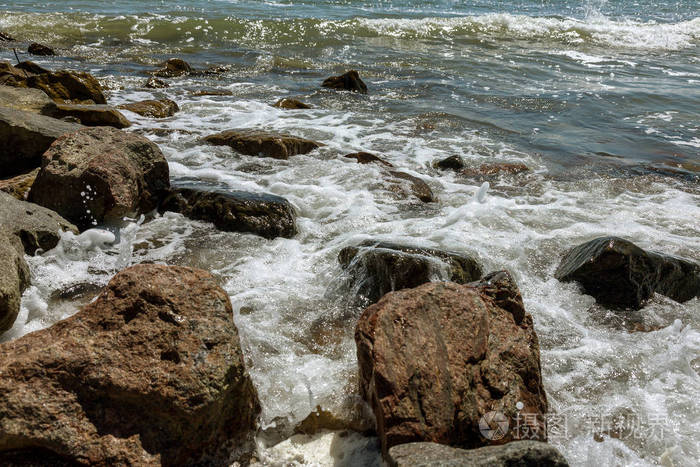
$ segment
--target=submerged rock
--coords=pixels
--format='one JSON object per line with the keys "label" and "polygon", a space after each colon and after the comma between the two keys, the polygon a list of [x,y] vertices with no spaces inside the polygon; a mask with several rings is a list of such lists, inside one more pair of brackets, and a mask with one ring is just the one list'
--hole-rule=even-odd
{"label": "submerged rock", "polygon": [[118,106],[119,109],[128,110],[142,116],[156,118],[164,118],[172,116],[179,111],[178,104],[169,99],[161,99],[159,100],[148,100],[126,104]]}
{"label": "submerged rock", "polygon": [[0,86],[0,107],[15,110],[20,110],[50,116],[54,115],[57,108],[57,104],[43,92],[39,89],[25,88],[21,88],[6,86]]}
{"label": "submerged rock", "polygon": [[351,70],[342,75],[330,77],[323,81],[322,87],[338,90],[344,90],[366,94],[368,90],[366,85],[362,80],[356,70]]}
{"label": "submerged rock", "polygon": [[62,136],[43,154],[42,167],[28,195],[30,200],[57,212],[75,224],[82,230],[103,222],[120,222],[123,217],[150,211],[157,207],[161,197],[169,187],[169,169],[166,159],[156,144],[142,136],[108,127],[85,128],[85,129]]}
{"label": "submerged rock", "polygon": [[195,70],[191,67],[188,63],[181,59],[171,58],[164,63],[162,68],[152,73],[155,75],[153,76],[170,78],[171,77],[177,77],[189,74]]}
{"label": "submerged rock", "polygon": [[437,198],[433,193],[429,185],[421,179],[407,173],[398,171],[389,171],[388,173],[391,177],[389,178],[390,188],[394,193],[401,195],[405,193],[410,193],[421,201],[424,202],[437,202]]}
{"label": "submerged rock", "polygon": [[30,112],[0,107],[0,177],[6,177],[30,171],[37,167],[41,164],[41,156],[57,138],[64,134],[80,130],[82,126]]}
{"label": "submerged rock", "polygon": [[51,48],[42,44],[34,42],[28,46],[28,53],[33,55],[42,56],[52,56],[56,55],[55,51]]}
{"label": "submerged rock", "polygon": [[358,245],[344,248],[339,254],[338,259],[342,267],[348,271],[351,279],[351,289],[372,304],[388,292],[414,287],[435,280],[448,280],[463,284],[480,279],[483,270],[477,260],[464,254],[443,250],[371,240],[365,240]]}
{"label": "submerged rock", "polygon": [[285,159],[298,154],[306,154],[320,147],[322,145],[314,141],[286,134],[271,133],[262,130],[246,129],[235,129],[208,136],[203,139],[207,143],[220,146],[228,146],[242,154],[253,156],[268,157],[279,159]]}
{"label": "submerged rock", "polygon": [[247,462],[253,449],[253,431],[260,408],[257,395],[246,370],[228,296],[209,273],[195,269],[144,264],[131,267],[117,274],[98,298],[73,316],[45,329],[0,346],[0,458],[12,456],[19,465],[29,465],[40,452],[42,460],[61,459],[69,465],[228,465],[234,462]]}
{"label": "submerged rock", "polygon": [[154,77],[150,77],[146,82],[144,86],[144,87],[152,89],[160,89],[169,87],[168,83],[164,81]]}
{"label": "submerged rock", "polygon": [[73,117],[77,119],[82,125],[89,126],[110,126],[118,129],[122,129],[131,126],[131,124],[122,113],[113,107],[106,105],[90,105],[68,104],[58,104],[56,109],[53,115],[58,118]]}
{"label": "submerged rock", "polygon": [[45,251],[55,248],[60,238],[60,232],[69,231],[78,234],[77,228],[55,212],[30,202],[18,200],[6,193],[0,191],[0,226],[9,234],[17,236],[21,241],[24,251],[30,255],[34,255],[38,249]]}
{"label": "submerged rock", "polygon": [[465,166],[464,160],[460,157],[456,155],[448,157],[435,163],[435,167],[442,170],[451,170],[458,171],[464,168]]}
{"label": "submerged rock", "polygon": [[[24,252],[18,238],[4,230],[5,226],[3,221],[0,225],[0,333],[11,328],[19,312],[22,293],[30,285],[30,275],[28,266],[24,258]],[[0,417],[0,428],[2,425],[2,417]]]}
{"label": "submerged rock", "polygon": [[[536,440],[546,440],[545,414],[547,410],[547,400],[542,383],[538,339],[533,327],[532,317],[523,310],[521,322],[517,323],[513,311],[502,308],[500,301],[494,299],[494,291],[479,287],[434,281],[415,288],[390,293],[364,311],[358,322],[355,334],[360,372],[360,392],[372,408],[377,420],[377,430],[385,455],[392,446],[417,441],[426,441],[466,448],[481,447],[494,441],[505,443],[524,436]],[[510,297],[516,296],[522,309],[520,295],[512,279],[504,282],[504,294]],[[490,412],[500,413],[508,425],[495,432],[489,423],[494,417]]]}
{"label": "submerged rock", "polygon": [[610,307],[640,309],[655,292],[679,302],[684,302],[700,295],[700,265],[694,261],[643,250],[631,242],[617,237],[600,237],[580,245],[566,253],[554,274],[557,279],[564,282],[576,281],[599,303]]}
{"label": "submerged rock", "polygon": [[270,239],[278,237],[291,238],[296,234],[295,215],[292,205],[284,198],[271,194],[234,191],[228,192],[195,190],[187,188],[177,188],[170,191],[160,204],[160,210],[180,213],[190,218],[214,223],[217,228],[224,231],[252,233]]}
{"label": "submerged rock", "polygon": [[366,152],[358,152],[345,155],[344,157],[356,160],[357,162],[361,164],[378,163],[385,166],[390,167],[394,166],[390,163],[373,154]]}
{"label": "submerged rock", "polygon": [[408,443],[392,447],[389,451],[388,462],[391,467],[441,467],[445,466],[458,467],[484,467],[507,466],[532,467],[568,467],[566,460],[555,448],[545,442],[527,441],[515,441],[499,446],[488,446],[468,450],[451,447],[436,443],[422,442]]}
{"label": "submerged rock", "polygon": [[11,178],[0,180],[0,191],[4,192],[19,200],[25,200],[32,185],[39,171],[39,167],[30,172],[23,174],[21,174]]}
{"label": "submerged rock", "polygon": [[284,98],[277,101],[273,106],[276,107],[286,109],[310,109],[310,106],[298,100],[289,98]]}

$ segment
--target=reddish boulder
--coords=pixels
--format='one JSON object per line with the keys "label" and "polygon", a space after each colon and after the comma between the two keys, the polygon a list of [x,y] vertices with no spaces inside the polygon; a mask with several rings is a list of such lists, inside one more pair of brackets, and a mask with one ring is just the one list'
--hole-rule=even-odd
{"label": "reddish boulder", "polygon": [[157,207],[159,199],[169,187],[169,170],[167,162],[157,145],[144,137],[108,127],[94,127],[64,135],[55,141],[43,156],[41,169],[29,193],[29,200],[53,210],[78,226],[81,230],[105,222],[111,223],[120,222],[123,217],[150,211]]}
{"label": "reddish boulder", "polygon": [[9,458],[19,465],[29,465],[38,457],[44,461],[59,459],[67,464],[100,466],[121,465],[157,466],[166,465],[228,465],[234,462],[247,462],[252,451],[252,432],[260,409],[257,395],[246,370],[228,296],[209,273],[195,269],[157,265],[136,265],[117,274],[98,298],[73,316],[48,328],[0,345],[0,458]]}
{"label": "reddish boulder", "polygon": [[[358,322],[355,334],[360,371],[360,392],[371,406],[377,419],[377,430],[385,454],[390,447],[409,442],[426,441],[466,448],[474,448],[491,443],[481,435],[480,423],[489,412],[499,412],[511,422],[510,427],[497,441],[503,443],[520,438],[527,430],[528,439],[547,440],[543,417],[548,407],[541,377],[539,347],[531,316],[525,312],[519,292],[508,274],[504,272],[487,276],[482,282],[469,285],[450,283],[428,283],[415,288],[390,293],[364,311]],[[524,420],[517,430],[512,429],[516,419]]]}

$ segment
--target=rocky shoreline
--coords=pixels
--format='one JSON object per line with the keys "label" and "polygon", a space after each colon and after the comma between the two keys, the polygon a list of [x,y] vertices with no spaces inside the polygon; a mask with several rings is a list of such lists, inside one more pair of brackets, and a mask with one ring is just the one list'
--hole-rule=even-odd
{"label": "rocky shoreline", "polygon": [[[47,459],[55,465],[222,465],[255,463],[260,403],[240,346],[229,298],[209,272],[190,268],[143,264],[120,271],[92,302],[70,318],[0,346],[0,457],[10,465],[35,465]],[[547,441],[545,417],[549,409],[541,374],[538,337],[514,279],[507,270],[485,274],[480,259],[449,251],[370,240],[341,249],[337,260],[347,279],[339,291],[366,307],[355,326],[360,385],[358,391],[372,412],[365,421],[379,440],[384,458],[391,465],[566,465],[565,459]],[[64,231],[76,234],[98,226],[119,227],[127,219],[157,211],[174,212],[211,224],[223,231],[250,233],[269,240],[297,235],[295,207],[286,199],[269,193],[228,192],[171,185],[168,163],[157,144],[127,129],[131,124],[118,109],[109,105],[97,78],[85,72],[47,70],[31,62],[0,64],[0,148],[0,281],[0,332],[10,329],[19,311],[22,293],[31,281],[25,257],[54,249]],[[554,275],[560,281],[575,281],[602,305],[615,309],[639,309],[655,292],[681,302],[700,296],[700,266],[693,261],[647,251],[617,237],[600,237],[570,249]],[[282,160],[313,153],[324,143],[277,132],[233,128],[203,138],[198,143],[225,146],[235,153]],[[337,156],[380,166],[384,181],[397,196],[429,203],[439,199],[424,180],[394,167],[375,154],[363,152]],[[510,164],[466,169],[462,161],[436,161],[437,169],[458,171],[475,178],[527,171],[527,167]],[[147,80],[152,87],[167,85],[168,78],[217,70],[196,70],[181,59],[170,59]],[[161,118],[179,111],[174,101],[147,100],[118,107],[148,118]],[[318,83],[331,92],[371,92],[355,70]],[[302,423],[307,431],[354,429],[352,424],[319,414],[317,423]],[[492,413],[525,423],[503,433]],[[286,101],[273,104],[284,109],[304,110],[306,103]]]}

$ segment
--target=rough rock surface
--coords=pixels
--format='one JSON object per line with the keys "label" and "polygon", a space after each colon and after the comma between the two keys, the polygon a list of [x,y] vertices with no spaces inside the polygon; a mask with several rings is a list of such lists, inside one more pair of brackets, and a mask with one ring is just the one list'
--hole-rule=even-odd
{"label": "rough rock surface", "polygon": [[109,126],[120,129],[129,127],[131,124],[122,113],[113,107],[106,105],[90,105],[68,104],[58,104],[53,116],[58,118],[71,117],[75,117],[82,125],[89,126]]}
{"label": "rough rock surface", "polygon": [[25,200],[32,185],[39,171],[39,167],[33,170],[33,171],[10,178],[0,180],[0,191],[7,193],[19,200]]}
{"label": "rough rock surface", "polygon": [[41,451],[43,459],[61,459],[71,465],[109,466],[114,465],[228,465],[234,461],[246,462],[251,452],[252,431],[259,409],[257,394],[246,371],[228,296],[209,273],[195,269],[157,265],[136,265],[117,274],[98,298],[73,316],[48,328],[0,346],[0,459],[9,451],[15,460],[26,465]]}
{"label": "rough rock surface", "polygon": [[62,136],[43,154],[42,167],[30,191],[29,200],[53,210],[77,225],[82,230],[103,222],[120,222],[123,217],[149,211],[157,207],[160,198],[169,187],[169,169],[165,158],[157,145],[142,136],[108,127],[95,127],[82,130]]}
{"label": "rough rock surface", "polygon": [[260,130],[242,129],[235,129],[204,137],[204,141],[210,144],[221,146],[228,146],[242,154],[253,156],[268,157],[279,159],[285,159],[298,154],[306,154],[321,146],[320,143],[291,135],[272,133]]}
{"label": "rough rock surface", "polygon": [[476,449],[465,450],[434,443],[424,442],[408,443],[392,447],[389,451],[388,462],[391,467],[484,467],[507,466],[530,467],[568,467],[566,460],[555,448],[546,443],[535,441],[515,441],[501,446],[487,446]]}
{"label": "rough rock surface", "polygon": [[310,106],[298,100],[289,98],[284,98],[277,101],[273,106],[276,107],[286,109],[310,109]]}
{"label": "rough rock surface", "polygon": [[148,100],[121,105],[118,108],[130,111],[142,116],[156,118],[164,118],[172,116],[179,111],[178,104],[169,99],[162,99],[158,100]]}
{"label": "rough rock surface", "polygon": [[170,194],[164,198],[160,206],[160,211],[167,211],[178,212],[190,218],[214,223],[217,228],[224,231],[241,232],[248,232],[267,238],[274,238],[278,237],[291,238],[296,234],[295,213],[291,204],[285,198],[265,193],[204,191],[185,188],[172,189]]}
{"label": "rough rock surface", "polygon": [[[393,446],[409,442],[426,441],[466,448],[473,448],[489,444],[491,440],[481,436],[480,420],[489,420],[488,413],[494,411],[502,413],[510,425],[493,440],[502,444],[526,436],[536,440],[546,440],[546,430],[543,417],[547,410],[547,399],[542,384],[538,341],[533,326],[532,317],[524,311],[522,301],[512,279],[499,280],[512,289],[502,294],[507,298],[504,309],[492,283],[476,286],[440,282],[428,283],[415,288],[390,293],[364,311],[358,322],[355,334],[360,372],[360,392],[372,407],[377,420],[377,429],[384,453]],[[513,297],[517,297],[522,319],[518,322],[512,311]]]}
{"label": "rough rock surface", "polygon": [[30,171],[39,166],[41,162],[41,156],[57,138],[63,134],[79,130],[83,126],[28,112],[0,107],[0,177],[6,177]]}
{"label": "rough rock surface", "polygon": [[388,173],[390,176],[389,181],[391,191],[401,195],[405,193],[410,193],[421,201],[424,202],[436,202],[437,198],[433,193],[429,185],[421,179],[407,173],[398,171],[389,171]]}
{"label": "rough rock surface", "polygon": [[19,312],[22,292],[30,285],[30,275],[28,266],[25,260],[21,244],[18,238],[4,230],[4,224],[0,222],[0,333],[11,328]]}
{"label": "rough rock surface", "polygon": [[191,67],[188,63],[181,59],[171,58],[164,63],[162,68],[152,73],[156,76],[169,78],[181,76],[189,74],[195,70]]}
{"label": "rough rock surface", "polygon": [[684,302],[700,295],[700,265],[693,261],[643,250],[631,242],[617,237],[600,237],[580,245],[566,253],[555,273],[557,279],[564,282],[575,281],[581,284],[585,291],[595,298],[597,302],[610,307],[640,309],[654,293],[659,293],[679,302]]}
{"label": "rough rock surface", "polygon": [[69,231],[78,234],[77,228],[72,224],[53,211],[29,202],[18,200],[6,193],[0,192],[0,227],[10,234],[17,236],[21,241],[24,251],[30,255],[35,255],[37,248],[46,251],[55,247],[60,239],[60,232]]}
{"label": "rough rock surface", "polygon": [[57,107],[56,103],[43,92],[39,89],[25,88],[27,89],[0,85],[0,107],[31,112],[39,114],[51,116],[56,111]]}
{"label": "rough rock surface", "polygon": [[357,162],[361,164],[378,163],[385,166],[390,167],[394,166],[390,163],[371,153],[365,152],[358,152],[345,155],[344,157],[356,160]]}
{"label": "rough rock surface", "polygon": [[360,77],[358,72],[354,70],[351,70],[342,75],[330,77],[323,81],[322,87],[338,90],[344,90],[366,94],[368,90],[366,85]]}
{"label": "rough rock surface", "polygon": [[42,56],[52,56],[56,55],[55,51],[51,48],[42,44],[37,43],[33,42],[28,47],[28,53],[33,55]]}
{"label": "rough rock surface", "polygon": [[464,160],[460,156],[454,155],[449,157],[448,157],[435,163],[435,167],[442,170],[452,170],[457,171],[463,169],[465,166]]}
{"label": "rough rock surface", "polygon": [[442,279],[464,284],[479,279],[483,272],[477,260],[463,254],[449,251],[371,240],[365,240],[358,245],[342,248],[338,258],[342,267],[348,271],[351,279],[351,289],[357,293],[359,297],[373,303],[387,293],[392,291],[415,287],[430,281]]}
{"label": "rough rock surface", "polygon": [[146,88],[155,89],[160,89],[169,87],[169,84],[166,82],[154,77],[151,77],[146,81],[145,86]]}

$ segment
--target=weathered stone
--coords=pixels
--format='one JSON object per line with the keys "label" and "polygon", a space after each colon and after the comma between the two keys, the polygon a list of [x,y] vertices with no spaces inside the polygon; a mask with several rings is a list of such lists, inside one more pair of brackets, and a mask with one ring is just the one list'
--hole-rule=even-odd
{"label": "weathered stone", "polygon": [[36,63],[32,61],[25,61],[18,63],[15,67],[19,69],[27,71],[33,74],[38,74],[51,73],[51,71],[47,69],[42,67]]}
{"label": "weathered stone", "polygon": [[39,171],[39,167],[33,170],[33,171],[10,178],[0,180],[0,191],[4,192],[19,200],[25,200],[32,185]]}
{"label": "weathered stone", "polygon": [[0,107],[16,110],[20,110],[50,116],[52,116],[57,109],[56,103],[43,92],[37,89],[12,87],[0,85]]}
{"label": "weathered stone", "polygon": [[[411,289],[388,293],[377,303],[367,308],[359,319],[355,334],[360,372],[360,392],[371,406],[377,420],[377,429],[384,453],[393,446],[414,441],[426,441],[466,448],[473,448],[489,444],[493,440],[504,443],[517,439],[524,431],[535,440],[546,440],[545,414],[547,410],[547,401],[541,378],[539,347],[531,316],[523,311],[523,319],[517,323],[512,312],[501,308],[500,302],[493,299],[493,290],[452,283],[434,282]],[[509,423],[508,427],[485,438],[479,425],[490,419],[489,412],[500,412]],[[510,296],[520,293],[515,289],[505,293]],[[518,416],[520,421],[519,429],[513,429]]]}
{"label": "weathered stone", "polygon": [[269,239],[278,237],[291,238],[296,234],[295,215],[292,205],[285,199],[271,194],[234,191],[229,192],[196,190],[187,188],[172,189],[170,194],[164,198],[160,206],[160,211],[169,211],[181,213],[190,218],[214,223],[217,228],[224,231],[241,232],[249,232]]}
{"label": "weathered stone", "polygon": [[398,194],[410,193],[421,201],[424,202],[436,202],[437,198],[433,193],[429,185],[421,179],[407,173],[398,171],[390,171],[387,173],[391,176],[388,180],[390,184],[390,189],[394,192]]}
{"label": "weathered stone", "polygon": [[156,118],[164,118],[172,116],[179,111],[178,104],[169,99],[162,99],[158,100],[148,100],[120,105],[118,108],[130,111],[142,116]]}
{"label": "weathered stone", "polygon": [[30,285],[30,275],[28,266],[24,258],[24,253],[19,239],[5,230],[4,223],[0,223],[0,333],[11,328],[19,312],[22,292]]}
{"label": "weathered stone", "polygon": [[467,168],[462,170],[461,173],[467,176],[480,176],[499,175],[503,174],[508,175],[514,175],[519,173],[528,172],[529,168],[525,164],[519,163],[494,163],[492,164],[483,164],[477,168]]}
{"label": "weathered stone", "polygon": [[89,126],[109,126],[120,129],[129,127],[131,124],[122,113],[113,107],[108,105],[91,105],[69,104],[58,104],[54,114],[56,118],[75,117],[82,125]]}
{"label": "weathered stone", "polygon": [[100,85],[96,78],[90,74],[85,72],[77,72],[64,70],[60,70],[55,72],[45,73],[31,76],[25,80],[25,86],[40,89],[57,102],[84,104],[107,104],[107,102]]}
{"label": "weathered stone", "polygon": [[373,154],[366,152],[358,152],[345,155],[344,157],[356,160],[357,163],[364,164],[375,163],[375,162],[388,167],[392,167],[394,166],[390,163]]}
{"label": "weathered stone", "polygon": [[367,94],[367,86],[361,79],[358,72],[353,69],[342,75],[330,77],[323,81],[322,87],[338,90],[343,90]]}
{"label": "weathered stone", "polygon": [[306,154],[318,148],[322,144],[309,140],[286,134],[282,134],[272,133],[260,130],[244,129],[236,130],[230,130],[205,137],[204,141],[210,144],[221,146],[223,145],[228,146],[241,154],[264,157],[269,157],[279,159],[287,159],[292,156],[299,154]]}
{"label": "weathered stone", "polygon": [[457,171],[462,169],[466,166],[462,158],[456,155],[454,155],[439,161],[435,163],[435,167],[442,170],[452,170]]}
{"label": "weathered stone", "polygon": [[640,309],[655,292],[679,302],[684,302],[700,295],[700,265],[694,261],[643,250],[631,242],[617,237],[600,237],[575,247],[566,253],[555,273],[557,279],[564,282],[575,281],[581,284],[586,293],[591,295],[601,304],[615,308],[625,308]]}
{"label": "weathered stone", "polygon": [[102,294],[76,314],[48,328],[0,345],[0,458],[9,457],[21,465],[30,465],[39,452],[41,461],[60,459],[70,465],[121,466],[202,465],[228,465],[234,462],[247,463],[252,450],[252,432],[260,409],[256,392],[246,370],[228,296],[209,273],[195,269],[146,264],[129,268],[116,275]]}
{"label": "weathered stone", "polygon": [[286,109],[310,109],[310,106],[298,100],[289,98],[284,98],[277,101],[273,106],[276,107]]}
{"label": "weathered stone", "polygon": [[391,467],[487,467],[505,466],[532,467],[568,467],[566,460],[555,448],[544,442],[524,440],[526,441],[515,441],[499,446],[486,446],[481,448],[466,450],[429,442],[420,442],[403,444],[392,447],[389,451],[388,462]]}
{"label": "weathered stone", "polygon": [[166,82],[161,80],[154,77],[150,77],[145,84],[146,89],[147,88],[154,89],[160,89],[169,87],[169,84]]}
{"label": "weathered stone", "polygon": [[478,288],[481,294],[489,297],[501,308],[511,313],[516,324],[520,324],[525,316],[525,311],[523,301],[517,286],[512,276],[506,271],[497,271],[488,274],[476,281],[467,283],[469,286]]}
{"label": "weathered stone", "polygon": [[53,211],[29,202],[18,200],[6,193],[0,191],[0,225],[8,233],[16,236],[21,240],[25,252],[33,256],[38,249],[46,251],[55,247],[60,239],[60,232],[69,231],[78,234],[77,228]]}
{"label": "weathered stone", "polygon": [[171,58],[164,63],[162,68],[152,73],[156,76],[169,78],[172,77],[176,77],[189,74],[193,72],[192,67],[188,63],[181,59]]}
{"label": "weathered stone", "polygon": [[56,55],[54,50],[49,47],[42,44],[36,43],[31,43],[28,47],[28,53],[33,55],[42,56],[52,56]]}
{"label": "weathered stone", "polygon": [[349,272],[351,288],[361,298],[372,304],[388,292],[417,286],[435,280],[448,280],[463,284],[479,279],[483,274],[482,268],[477,260],[464,254],[443,250],[371,240],[366,240],[357,245],[342,249],[338,257],[341,266]]}
{"label": "weathered stone", "polygon": [[39,166],[41,162],[41,156],[58,137],[66,133],[79,130],[82,126],[29,112],[16,110],[0,107],[0,177],[6,177],[30,171]]}
{"label": "weathered stone", "polygon": [[75,224],[82,230],[103,222],[118,223],[123,217],[150,211],[156,208],[161,197],[169,187],[169,169],[166,159],[156,144],[142,136],[108,127],[94,127],[67,134],[56,140],[44,154],[42,160],[42,167],[33,185],[29,195],[30,200],[57,212]]}

